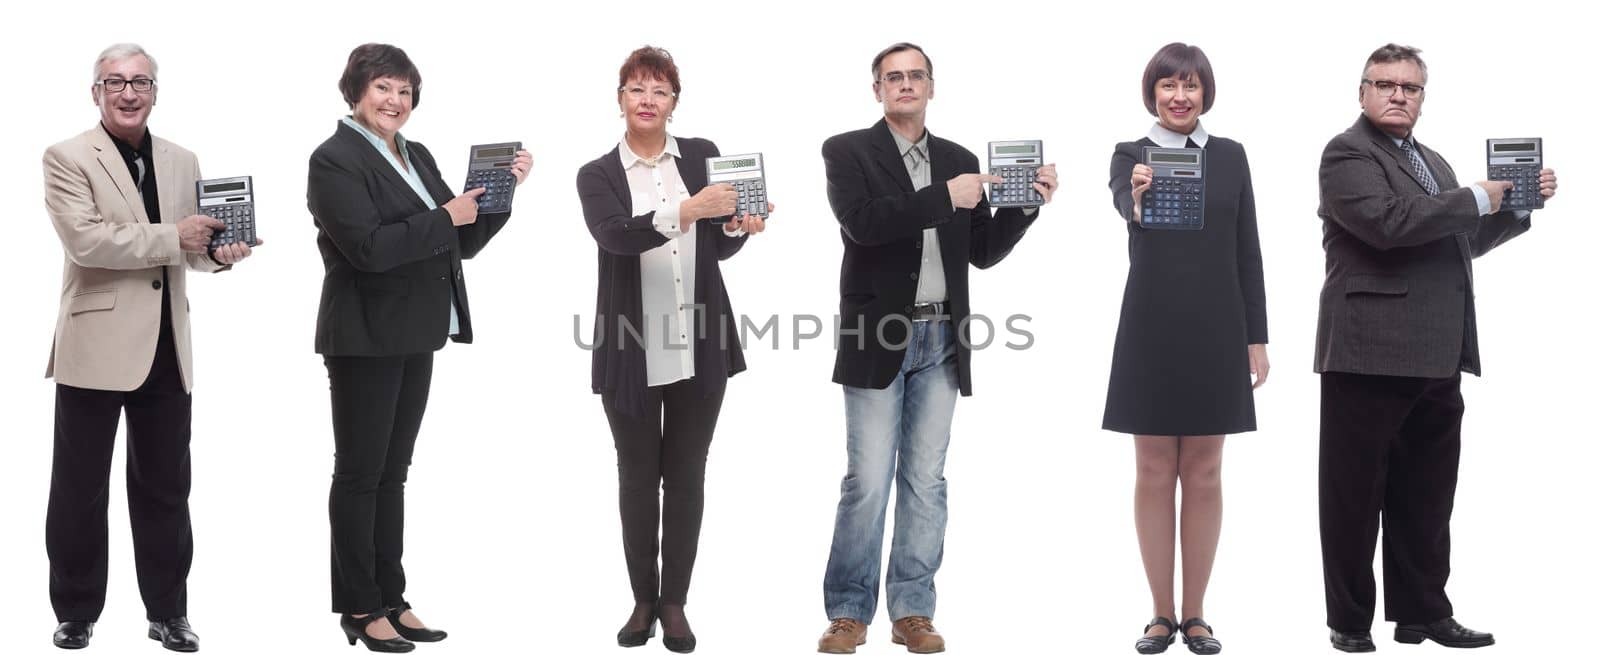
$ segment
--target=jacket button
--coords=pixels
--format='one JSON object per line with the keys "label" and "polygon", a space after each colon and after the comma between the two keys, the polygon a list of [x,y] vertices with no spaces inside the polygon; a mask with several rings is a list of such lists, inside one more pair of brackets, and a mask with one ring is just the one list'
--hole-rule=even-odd
{"label": "jacket button", "polygon": [[910,279],[914,280],[918,279],[918,273],[914,272],[910,274]]}
{"label": "jacket button", "polygon": [[162,282],[159,280],[153,280],[151,285],[154,290],[160,290],[162,287]]}
{"label": "jacket button", "polygon": [[924,246],[923,245],[922,241],[919,240],[915,242],[915,248],[920,249]]}
{"label": "jacket button", "polygon": [[914,306],[910,305],[906,305],[905,307],[904,305],[904,310],[907,314],[908,313],[912,312]]}

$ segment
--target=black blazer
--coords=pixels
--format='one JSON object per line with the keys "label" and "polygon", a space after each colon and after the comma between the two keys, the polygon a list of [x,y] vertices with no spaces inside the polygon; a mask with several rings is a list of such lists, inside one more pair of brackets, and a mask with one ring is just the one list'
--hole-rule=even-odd
{"label": "black blazer", "polygon": [[1364,117],[1328,143],[1321,159],[1319,216],[1323,221],[1326,278],[1321,294],[1317,331],[1315,371],[1437,378],[1451,377],[1459,371],[1480,374],[1471,260],[1529,229],[1531,223],[1508,210],[1480,217],[1472,190],[1459,186],[1453,170],[1435,150],[1416,144],[1441,191],[1430,196],[1410,166],[1408,155]]}
{"label": "black blazer", "polygon": [[[598,280],[591,377],[592,392],[608,395],[625,414],[643,415],[647,385],[646,359],[642,344],[626,330],[640,330],[643,324],[640,255],[669,241],[653,228],[654,212],[633,216],[632,196],[620,158],[619,148],[615,148],[580,168],[576,181],[585,221],[598,246]],[[724,389],[727,378],[746,369],[737,329],[718,264],[740,250],[748,237],[727,237],[719,226],[707,224],[696,227],[697,253],[696,257],[693,302],[701,309],[691,321],[696,327],[693,342],[695,374],[691,380],[708,394]],[[677,141],[681,157],[676,166],[689,194],[697,193],[707,185],[706,160],[721,153],[710,140],[678,137]]]}
{"label": "black blazer", "polygon": [[443,347],[448,331],[450,302],[453,296],[460,324],[456,342],[471,343],[473,334],[461,259],[474,257],[507,222],[510,213],[480,214],[475,224],[455,227],[443,205],[456,196],[442,178],[430,152],[418,142],[408,141],[411,162],[439,208],[431,210],[365,137],[341,122],[333,135],[316,149],[310,158],[307,194],[308,207],[318,228],[317,243],[326,267],[315,336],[316,353],[339,356],[390,356],[432,351]]}
{"label": "black blazer", "polygon": [[[960,145],[929,134],[932,184],[919,191],[915,191],[887,122],[881,119],[873,127],[832,136],[822,146],[830,206],[839,223],[844,250],[840,279],[840,330],[833,381],[848,386],[881,389],[892,383],[902,364],[905,348],[888,347],[906,343],[921,264],[922,230],[937,226],[948,296],[948,314],[961,329],[957,347],[959,383],[962,395],[970,395],[970,331],[964,323],[969,315],[967,265],[983,268],[991,267],[1006,256],[1038,215],[1028,216],[1019,208],[1007,208],[992,214],[985,196],[974,209],[953,209],[946,182],[960,174],[980,172],[978,158]],[[877,338],[881,322],[883,342]]]}

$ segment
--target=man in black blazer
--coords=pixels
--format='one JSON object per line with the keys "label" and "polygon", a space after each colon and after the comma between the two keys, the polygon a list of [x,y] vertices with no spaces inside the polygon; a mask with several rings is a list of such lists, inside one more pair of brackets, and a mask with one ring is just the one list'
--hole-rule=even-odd
{"label": "man in black blazer", "polygon": [[[935,601],[933,578],[941,563],[946,511],[943,467],[956,395],[970,395],[967,265],[988,268],[1005,257],[1037,216],[1037,209],[1006,208],[991,214],[982,186],[1002,179],[980,173],[978,158],[960,145],[930,135],[924,128],[926,107],[934,92],[931,63],[919,46],[901,42],[884,50],[873,60],[874,92],[885,118],[870,128],[833,136],[823,145],[829,203],[840,225],[844,248],[837,356],[833,380],[845,386],[849,455],[824,584],[825,605],[831,624],[819,641],[819,652],[850,653],[862,642],[876,610],[881,544],[890,485],[897,482],[895,528],[887,582],[893,641],[919,653],[943,651],[944,641],[931,624]],[[1057,187],[1055,167],[1042,166],[1033,187],[1048,201]]]}
{"label": "man in black blazer", "polygon": [[[1350,653],[1375,650],[1370,634],[1376,596],[1371,557],[1382,525],[1386,619],[1397,623],[1395,640],[1416,644],[1426,638],[1448,647],[1475,647],[1495,643],[1491,634],[1469,630],[1456,622],[1444,588],[1449,572],[1449,523],[1456,482],[1463,406],[1460,371],[1480,373],[1471,260],[1529,229],[1529,213],[1499,210],[1508,182],[1484,181],[1460,188],[1453,170],[1436,152],[1416,142],[1412,130],[1420,114],[1427,73],[1418,49],[1390,44],[1376,50],[1366,62],[1359,93],[1364,116],[1327,144],[1321,161],[1319,215],[1323,220],[1326,271],[1318,322],[1315,370],[1322,375],[1319,502],[1327,613],[1333,647]],[[1541,195],[1552,197],[1557,184],[1553,170],[1541,173]]]}

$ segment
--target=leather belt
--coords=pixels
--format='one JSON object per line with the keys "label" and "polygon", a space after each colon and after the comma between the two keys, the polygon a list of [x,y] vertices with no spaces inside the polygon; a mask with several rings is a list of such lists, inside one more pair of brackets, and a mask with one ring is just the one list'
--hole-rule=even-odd
{"label": "leather belt", "polygon": [[936,302],[934,303],[926,303],[913,305],[910,312],[910,317],[912,321],[928,321],[936,318],[949,319],[945,302]]}

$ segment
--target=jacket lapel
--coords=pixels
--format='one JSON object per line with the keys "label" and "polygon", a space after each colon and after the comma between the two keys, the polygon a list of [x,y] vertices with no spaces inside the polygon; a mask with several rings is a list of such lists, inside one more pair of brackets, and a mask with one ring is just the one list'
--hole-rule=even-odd
{"label": "jacket lapel", "polygon": [[[899,150],[885,119],[881,119],[873,127],[871,133],[871,141],[875,155],[873,160],[888,173],[906,193],[916,191],[905,167],[903,156]],[[938,180],[936,174],[933,179]]]}
{"label": "jacket lapel", "polygon": [[359,156],[366,160],[370,169],[376,171],[379,179],[393,187],[393,191],[401,197],[413,200],[417,211],[426,211],[426,205],[409,184],[394,168],[385,154],[379,152],[366,137],[340,121],[337,126],[337,132],[347,146],[359,152]]}
{"label": "jacket lapel", "polygon": [[129,175],[126,164],[103,128],[98,125],[86,134],[89,145],[96,151],[96,157],[99,163],[128,206],[131,213],[138,221],[149,222],[134,180]]}
{"label": "jacket lapel", "polygon": [[1403,150],[1396,145],[1391,137],[1371,123],[1366,117],[1363,116],[1357,119],[1357,126],[1363,130],[1377,147],[1389,155],[1402,172],[1413,180],[1419,188],[1426,190],[1426,184],[1417,175],[1411,165],[1409,157]]}

